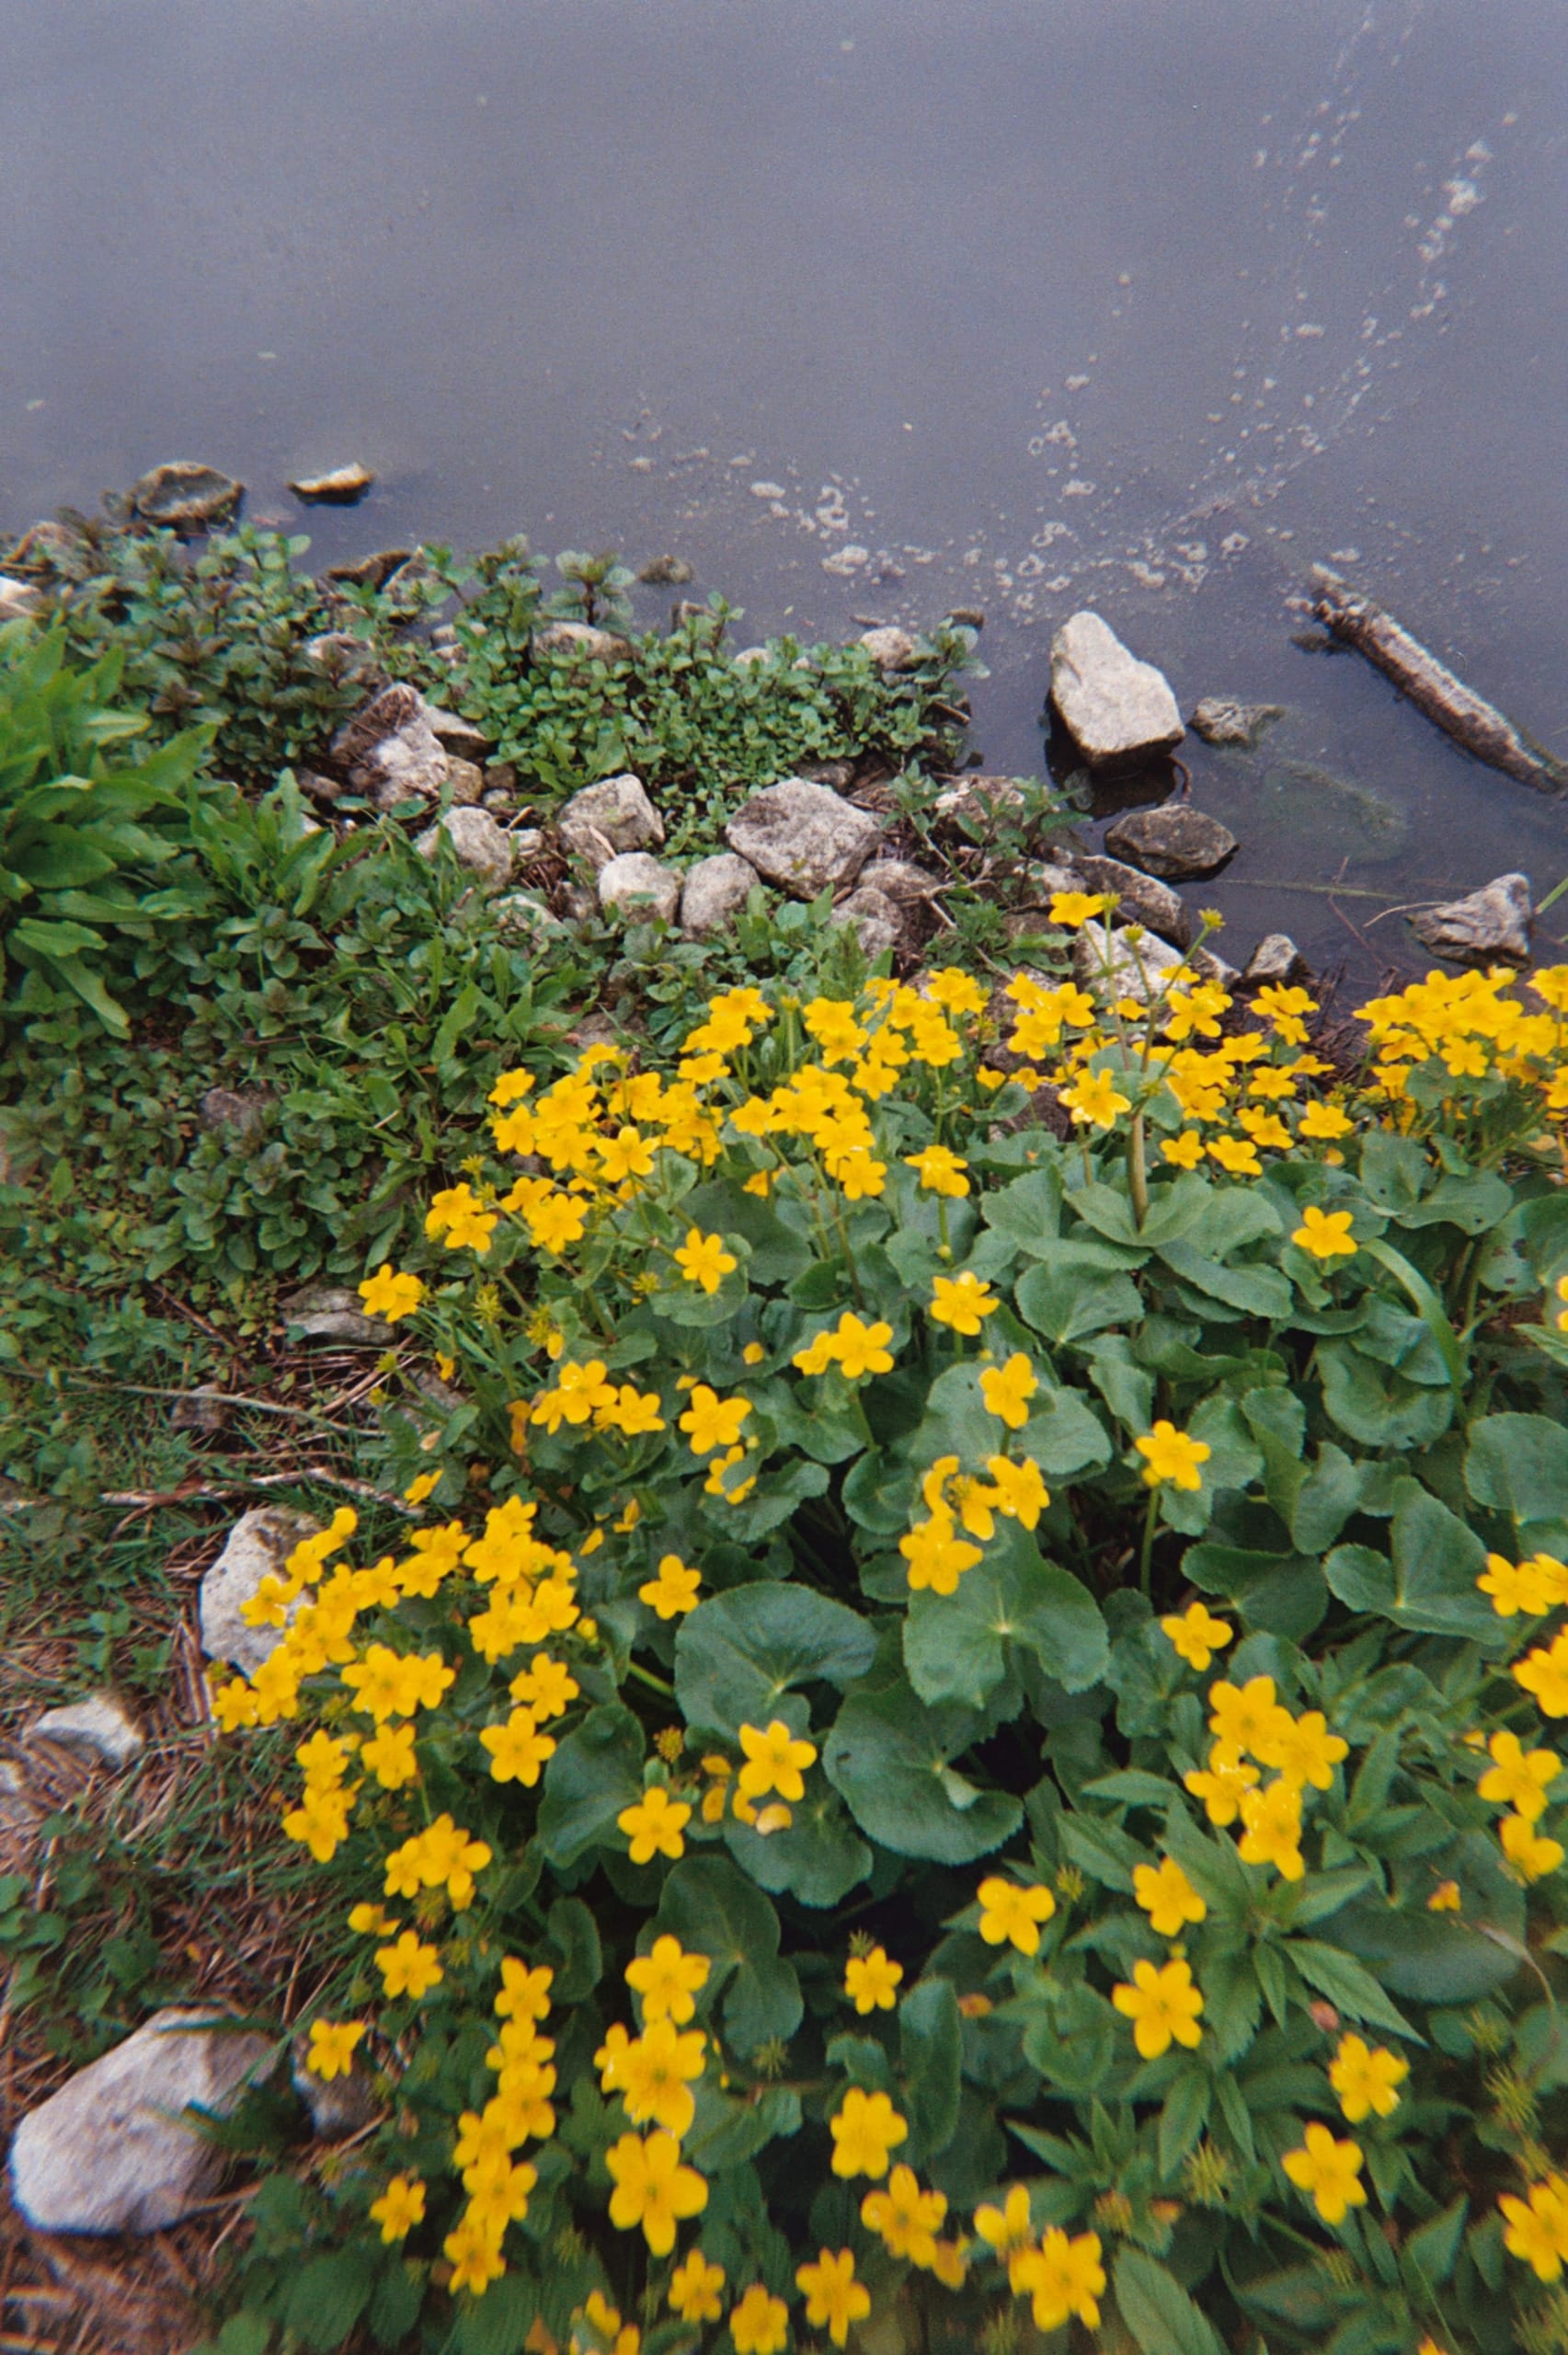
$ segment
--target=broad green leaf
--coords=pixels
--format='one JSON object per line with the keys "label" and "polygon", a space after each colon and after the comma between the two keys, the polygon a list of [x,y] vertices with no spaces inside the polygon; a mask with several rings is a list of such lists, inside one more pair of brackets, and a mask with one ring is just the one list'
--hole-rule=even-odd
{"label": "broad green leaf", "polygon": [[1067,1386],[1045,1391],[1031,1403],[1033,1410],[1019,1438],[1017,1452],[1033,1459],[1047,1479],[1069,1479],[1074,1475],[1109,1464],[1114,1450],[1104,1424],[1080,1392]]}
{"label": "broad green leaf", "polygon": [[705,1232],[741,1236],[750,1247],[750,1271],[760,1284],[787,1284],[812,1262],[810,1243],[786,1224],[768,1203],[729,1181],[713,1181],[697,1186],[686,1198],[682,1209]]}
{"label": "broad green leaf", "polygon": [[1117,2304],[1143,2355],[1226,2355],[1222,2341],[1193,2300],[1165,2268],[1143,2251],[1125,2244],[1116,2255],[1113,2275]]}
{"label": "broad green leaf", "polygon": [[[1420,1901],[1391,1903],[1377,1898],[1357,1898],[1322,1925],[1336,1945],[1363,1960],[1392,1993],[1431,2004],[1458,2005],[1482,2000],[1504,1985],[1525,1961],[1526,1905],[1523,1891],[1509,1876],[1495,1844],[1479,1831],[1466,1835],[1442,1856],[1440,1873],[1459,1880],[1463,1911],[1433,1913]],[[1434,1862],[1432,1886],[1441,1875]]]}
{"label": "broad green leaf", "polygon": [[309,2259],[295,2272],[283,2317],[287,2326],[306,2349],[324,2352],[342,2346],[370,2298],[378,2268],[378,2253],[361,2241]]}
{"label": "broad green leaf", "polygon": [[1332,1544],[1360,1501],[1363,1482],[1361,1466],[1332,1442],[1324,1442],[1319,1448],[1317,1459],[1298,1492],[1290,1524],[1292,1542],[1304,1555],[1322,1555]]}
{"label": "broad green leaf", "polygon": [[1088,1376],[1124,1429],[1134,1434],[1149,1431],[1153,1420],[1154,1379],[1150,1372],[1134,1361],[1127,1337],[1109,1333],[1102,1338],[1088,1359]]}
{"label": "broad green leaf", "polygon": [[549,1938],[560,1959],[555,1964],[554,2000],[567,2005],[585,2001],[599,1982],[603,1971],[602,1949],[595,1916],[581,1899],[563,1896],[550,1907],[546,1921]]}
{"label": "broad green leaf", "polygon": [[675,1648],[676,1696],[689,1726],[735,1739],[742,1723],[764,1728],[777,1715],[784,1694],[799,1685],[821,1680],[845,1688],[866,1672],[876,1651],[876,1636],[869,1623],[843,1605],[796,1581],[765,1580],[731,1589],[699,1604],[681,1623]]}
{"label": "broad green leaf", "polygon": [[1136,1323],[1143,1312],[1139,1292],[1112,1257],[1110,1246],[1076,1240],[1058,1245],[1041,1263],[1026,1270],[1014,1288],[1014,1298],[1024,1321],[1058,1346],[1112,1327]]}
{"label": "broad green leaf", "polygon": [[1539,1415],[1509,1413],[1486,1416],[1472,1426],[1465,1472],[1467,1488],[1477,1503],[1512,1515],[1516,1528],[1531,1522],[1568,1522],[1568,1433],[1560,1422]]}
{"label": "broad green leaf", "polygon": [[1449,1425],[1455,1403],[1451,1388],[1427,1387],[1412,1383],[1397,1373],[1383,1371],[1355,1350],[1346,1340],[1321,1340],[1316,1353],[1326,1411],[1339,1429],[1366,1447],[1406,1451],[1432,1444]]}
{"label": "broad green leaf", "polygon": [[1351,2019],[1395,2032],[1418,2043],[1424,2041],[1385,1993],[1369,1971],[1345,1951],[1322,1940],[1288,1939],[1283,1949],[1303,1980]]}
{"label": "broad green leaf", "polygon": [[1063,1190],[1060,1177],[1053,1166],[1033,1169],[983,1200],[983,1214],[988,1226],[1000,1232],[1018,1247],[1036,1257],[1047,1256],[1056,1246],[1059,1233]]}
{"label": "broad green leaf", "polygon": [[515,2270],[509,2265],[508,2273],[489,2285],[482,2298],[465,2300],[459,2309],[452,2341],[452,2355],[521,2355],[539,2309],[539,2286],[527,2272]]}
{"label": "broad green leaf", "polygon": [[1014,1523],[1005,1525],[981,1562],[961,1575],[956,1593],[943,1597],[924,1590],[911,1595],[903,1637],[906,1667],[915,1692],[923,1702],[958,1701],[978,1708],[1004,1679],[1010,1642],[1032,1650],[1068,1692],[1083,1691],[1100,1676],[1107,1656],[1107,1636],[1101,1612],[1087,1590],[1069,1573],[1043,1560],[1029,1535]]}
{"label": "broad green leaf", "polygon": [[1212,2088],[1209,2074],[1205,2067],[1195,2063],[1185,2065],[1172,2085],[1161,2114],[1158,2136],[1159,2168],[1162,2178],[1169,2182],[1189,2151],[1196,2145],[1207,2123],[1210,2107]]}
{"label": "broad green leaf", "polygon": [[825,1745],[823,1766],[867,1837],[897,1854],[955,1865],[968,1864],[994,1851],[1017,1829],[1022,1818],[1021,1802],[1006,1794],[980,1789],[953,1771],[950,1763],[965,1737],[947,1731],[951,1713],[927,1711],[903,1680],[881,1691],[850,1694]]}
{"label": "broad green leaf", "polygon": [[1448,2280],[1459,2255],[1469,2213],[1469,2198],[1463,2194],[1439,2214],[1412,2232],[1402,2251],[1402,2259],[1414,2268],[1422,2284],[1431,2287],[1440,2286]]}
{"label": "broad green leaf", "polygon": [[910,2129],[910,2163],[920,2167],[947,2146],[958,2123],[962,2049],[961,2022],[955,1988],[945,1978],[933,1977],[919,1982],[898,2007],[905,2099],[901,2106]]}
{"label": "broad green leaf", "polygon": [[1324,1580],[1316,1561],[1301,1554],[1276,1555],[1207,1541],[1188,1548],[1182,1560],[1185,1577],[1205,1592],[1220,1595],[1235,1603],[1249,1628],[1300,1641],[1319,1625],[1328,1603]]}
{"label": "broad green leaf", "polygon": [[812,1779],[804,1800],[793,1804],[790,1826],[762,1836],[730,1815],[725,1821],[725,1841],[738,1865],[760,1887],[774,1894],[786,1893],[812,1908],[831,1908],[872,1871],[873,1853],[853,1829],[837,1793]]}
{"label": "broad green leaf", "polygon": [[728,2040],[748,2059],[773,2039],[789,2039],[800,2023],[803,2006],[795,1971],[779,1956],[780,1928],[773,1904],[727,1858],[691,1855],[675,1866],[665,1880],[656,1926],[677,1936],[684,1948],[708,1958],[714,1992],[725,1984],[724,2024]]}
{"label": "broad green leaf", "polygon": [[549,1864],[567,1867],[597,1844],[625,1844],[615,1817],[642,1797],[645,1746],[642,1727],[630,1712],[616,1702],[595,1707],[575,1730],[561,1740],[545,1769],[538,1821],[538,1842]]}
{"label": "broad green leaf", "polygon": [[1289,1280],[1276,1269],[1260,1266],[1232,1267],[1204,1256],[1191,1239],[1173,1241],[1162,1246],[1161,1258],[1191,1288],[1246,1315],[1279,1323],[1288,1317],[1295,1296]]}
{"label": "broad green leaf", "polygon": [[1485,1567],[1485,1549],[1480,1538],[1415,1480],[1402,1477],[1394,1483],[1395,1511],[1391,1529],[1391,1563],[1367,1547],[1353,1545],[1336,1548],[1324,1562],[1324,1574],[1332,1591],[1353,1609],[1375,1612],[1411,1631],[1463,1637],[1492,1646],[1502,1640],[1487,1598],[1477,1591],[1476,1580]]}

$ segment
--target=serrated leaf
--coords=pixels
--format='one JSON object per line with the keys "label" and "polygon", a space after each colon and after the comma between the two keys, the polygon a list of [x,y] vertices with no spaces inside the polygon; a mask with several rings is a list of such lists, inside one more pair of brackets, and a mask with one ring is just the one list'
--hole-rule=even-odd
{"label": "serrated leaf", "polygon": [[1425,2042],[1365,1967],[1339,1948],[1316,1940],[1289,1939],[1283,1948],[1303,1980],[1350,2018],[1396,2033],[1416,2043]]}

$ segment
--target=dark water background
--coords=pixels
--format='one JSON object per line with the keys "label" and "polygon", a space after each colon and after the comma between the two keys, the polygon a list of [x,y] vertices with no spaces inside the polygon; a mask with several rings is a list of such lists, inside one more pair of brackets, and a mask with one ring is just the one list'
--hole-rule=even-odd
{"label": "dark water background", "polygon": [[[1466,761],[1356,658],[1295,647],[1306,566],[1333,555],[1468,679],[1558,752],[1568,752],[1562,573],[1568,511],[1565,185],[1568,11],[1559,0],[0,0],[0,138],[9,194],[0,212],[0,526],[17,526],[177,456],[211,460],[247,481],[249,514],[309,530],[320,561],[420,535],[473,547],[524,529],[536,544],[679,554],[748,610],[737,644],[781,629],[843,636],[864,618],[932,624],[956,603],[987,612],[976,741],[988,767],[1038,772],[1050,629],[1092,603],[1192,701],[1214,691],[1289,706],[1254,758],[1193,750],[1196,796],[1243,838],[1231,870],[1198,893],[1227,910],[1232,954],[1275,925],[1361,971],[1408,950],[1385,906],[1525,867],[1540,895],[1568,869],[1568,810]],[[358,511],[302,516],[286,477],[362,456],[380,479]],[[1339,880],[1362,898],[1284,888]]]}

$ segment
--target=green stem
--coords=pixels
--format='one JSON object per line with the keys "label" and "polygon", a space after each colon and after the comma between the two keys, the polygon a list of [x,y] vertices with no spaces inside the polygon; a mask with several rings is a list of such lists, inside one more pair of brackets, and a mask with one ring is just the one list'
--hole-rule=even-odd
{"label": "green stem", "polygon": [[1157,1486],[1150,1486],[1140,1553],[1139,1574],[1140,1590],[1146,1597],[1151,1596],[1152,1552],[1155,1534],[1159,1494]]}
{"label": "green stem", "polygon": [[1133,1112],[1129,1123],[1127,1149],[1127,1159],[1130,1196],[1136,1226],[1141,1231],[1147,1219],[1149,1208],[1147,1178],[1144,1117],[1141,1109]]}
{"label": "green stem", "polygon": [[664,1697],[674,1699],[674,1685],[632,1660],[628,1665],[628,1675],[637,1680]]}

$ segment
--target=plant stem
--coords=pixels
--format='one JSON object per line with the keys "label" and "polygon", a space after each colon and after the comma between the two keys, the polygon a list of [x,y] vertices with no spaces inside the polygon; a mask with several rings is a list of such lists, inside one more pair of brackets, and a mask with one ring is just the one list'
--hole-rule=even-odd
{"label": "plant stem", "polygon": [[1140,1108],[1132,1114],[1129,1123],[1127,1149],[1127,1161],[1130,1196],[1136,1226],[1141,1230],[1147,1219],[1149,1207],[1146,1164],[1144,1116]]}
{"label": "plant stem", "polygon": [[1139,1573],[1139,1587],[1145,1596],[1151,1596],[1151,1568],[1159,1492],[1157,1487],[1150,1486],[1140,1552]]}

